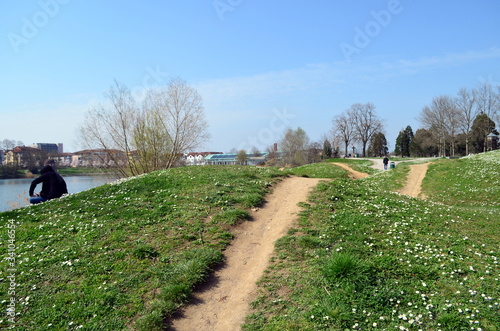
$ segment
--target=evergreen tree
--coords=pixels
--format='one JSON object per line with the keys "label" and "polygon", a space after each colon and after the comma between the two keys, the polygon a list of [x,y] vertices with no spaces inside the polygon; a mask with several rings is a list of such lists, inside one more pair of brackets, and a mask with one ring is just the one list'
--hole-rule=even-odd
{"label": "evergreen tree", "polygon": [[396,140],[395,154],[400,155],[404,157],[409,157],[410,155],[410,146],[414,138],[414,135],[411,126],[407,126],[405,130],[400,131],[400,132]]}
{"label": "evergreen tree", "polygon": [[472,126],[471,141],[472,146],[472,150],[477,153],[486,152],[486,138],[488,134],[490,134],[495,127],[495,123],[491,120],[489,116],[484,113],[480,113],[475,119]]}
{"label": "evergreen tree", "polygon": [[377,132],[372,138],[370,142],[370,146],[368,150],[368,154],[371,156],[376,157],[380,157],[384,156],[388,154],[388,151],[387,140],[384,134],[380,132]]}
{"label": "evergreen tree", "polygon": [[323,152],[324,158],[331,158],[333,153],[332,148],[332,146],[330,142],[329,142],[326,138],[323,145]]}

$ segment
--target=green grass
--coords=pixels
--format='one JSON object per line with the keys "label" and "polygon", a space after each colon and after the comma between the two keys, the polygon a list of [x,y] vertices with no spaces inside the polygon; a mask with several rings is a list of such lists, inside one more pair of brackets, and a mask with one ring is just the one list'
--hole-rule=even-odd
{"label": "green grass", "polygon": [[[183,167],[123,180],[45,203],[0,214],[2,241],[0,252],[4,258],[0,275],[2,300],[5,310],[10,298],[14,298],[17,315],[14,319],[16,330],[48,330],[52,329],[117,330],[132,328],[142,330],[161,330],[164,326],[164,320],[189,300],[193,287],[205,280],[209,272],[223,260],[222,251],[232,238],[231,228],[250,217],[246,209],[260,204],[273,183],[286,174],[274,168],[236,167]],[[13,263],[16,287],[13,295],[9,295],[9,262]],[[12,241],[15,260],[7,261],[9,252],[8,231],[14,231]],[[0,325],[5,326],[15,325],[2,315]]]}
{"label": "green grass", "polygon": [[500,170],[499,165],[500,155],[500,151],[497,151],[460,159],[444,159],[431,165],[423,184],[423,190],[432,200],[455,205],[480,206],[492,206],[500,209],[500,202],[498,198],[500,191]]}
{"label": "green grass", "polygon": [[348,178],[348,172],[342,168],[334,166],[330,162],[326,161],[327,162],[323,162],[315,164],[309,164],[294,168],[290,169],[290,172],[294,175],[303,177],[318,178]]}
{"label": "green grass", "polygon": [[[358,171],[373,173],[370,177],[355,181],[347,180],[346,171],[325,162],[284,171],[273,168],[237,167],[187,167],[158,172],[120,181],[39,205],[0,213],[2,261],[0,295],[5,310],[13,297],[17,315],[13,319],[17,330],[124,330],[162,330],[171,315],[189,300],[196,285],[205,281],[212,270],[223,261],[223,250],[233,239],[232,228],[250,219],[248,209],[261,203],[273,184],[290,173],[307,177],[332,178],[330,182],[321,182],[312,193],[295,226],[276,242],[276,249],[270,265],[259,283],[259,295],[252,304],[252,311],[242,329],[250,330],[500,330],[500,287],[498,205],[498,174],[500,154],[496,152],[463,159],[440,160],[430,166],[424,189],[430,200],[424,201],[390,192],[402,187],[409,169],[406,163],[384,172],[369,170],[370,161],[361,160],[329,160],[346,162]],[[13,326],[8,314],[0,317],[0,326]],[[17,286],[11,287],[12,275]]]}
{"label": "green grass", "polygon": [[259,283],[259,295],[252,305],[253,309],[243,330],[500,330],[500,287],[498,205],[498,194],[478,209],[481,198],[475,198],[474,191],[487,189],[494,190],[491,185],[498,185],[499,154],[492,153],[462,160],[449,160],[458,171],[442,171],[440,163],[430,168],[429,175],[443,182],[454,183],[460,169],[473,169],[469,175],[475,178],[492,179],[487,182],[474,180],[459,190],[466,190],[470,197],[464,204],[462,198],[437,202],[420,200],[390,192],[387,188],[397,187],[409,168],[404,166],[358,181],[339,179],[318,185],[301,215],[299,224],[276,243],[276,252],[267,271]]}

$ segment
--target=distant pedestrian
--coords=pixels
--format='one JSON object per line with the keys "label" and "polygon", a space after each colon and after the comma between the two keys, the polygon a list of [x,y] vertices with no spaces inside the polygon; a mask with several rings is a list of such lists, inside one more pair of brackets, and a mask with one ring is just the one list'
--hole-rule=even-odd
{"label": "distant pedestrian", "polygon": [[[30,197],[30,203],[35,204],[49,200],[59,198],[64,194],[68,193],[67,188],[66,182],[62,177],[55,169],[55,164],[54,160],[47,160],[44,167],[41,171],[41,176],[33,180],[30,186],[29,193]],[[38,183],[42,183],[42,189],[39,193],[35,194],[34,191]]]}
{"label": "distant pedestrian", "polygon": [[389,162],[389,158],[386,156],[385,158],[384,156],[383,162],[384,166],[384,170],[387,170],[387,167]]}

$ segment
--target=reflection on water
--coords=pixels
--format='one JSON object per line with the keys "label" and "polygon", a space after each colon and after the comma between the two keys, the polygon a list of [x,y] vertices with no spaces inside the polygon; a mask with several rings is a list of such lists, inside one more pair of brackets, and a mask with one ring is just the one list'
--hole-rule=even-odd
{"label": "reflection on water", "polygon": [[[28,191],[33,178],[18,178],[14,179],[0,179],[0,212],[10,210],[28,205],[29,201]],[[111,182],[116,180],[116,178],[104,176],[70,176],[64,178],[67,184],[68,192],[71,194],[80,192],[103,184]],[[40,192],[42,183],[36,186],[35,192]]]}

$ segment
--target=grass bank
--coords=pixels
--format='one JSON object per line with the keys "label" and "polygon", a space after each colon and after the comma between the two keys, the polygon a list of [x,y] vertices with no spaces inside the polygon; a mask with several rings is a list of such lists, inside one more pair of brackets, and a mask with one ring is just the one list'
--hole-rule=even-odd
{"label": "grass bank", "polygon": [[123,180],[45,203],[0,214],[2,239],[0,253],[3,258],[0,272],[2,304],[5,312],[12,299],[15,316],[8,315],[0,317],[2,327],[16,326],[16,330],[119,330],[132,328],[142,330],[162,330],[165,318],[189,299],[193,287],[204,280],[209,271],[222,261],[222,251],[232,238],[231,227],[249,218],[248,209],[261,203],[269,189],[285,173],[273,168],[237,167],[184,167]]}
{"label": "grass bank", "polygon": [[[491,196],[500,185],[498,171],[500,164],[500,153],[489,153],[484,155],[458,160],[447,160],[431,165],[424,188],[436,200],[424,201],[390,192],[389,188],[397,188],[408,171],[408,167],[400,164],[396,169],[353,182],[342,178],[318,185],[305,207],[296,226],[276,244],[276,254],[265,275],[259,283],[260,292],[243,330],[498,330],[500,326],[500,287],[498,206],[499,194]],[[466,173],[470,180],[457,177],[457,173]],[[441,193],[444,184],[450,191]],[[487,202],[479,191],[489,196]]]}
{"label": "grass bank", "polygon": [[[332,178],[315,189],[293,229],[276,243],[276,253],[269,268],[259,283],[260,292],[244,330],[498,330],[500,294],[498,204],[498,179],[499,153],[439,162],[429,168],[429,181],[424,181],[424,191],[432,200],[424,201],[390,192],[402,185],[408,172],[405,164],[354,182],[347,179],[346,171],[328,163],[309,165],[288,171],[271,168],[239,167],[187,167],[158,172],[120,181],[36,206],[0,213],[2,267],[0,271],[0,292],[4,312],[14,302],[15,316],[0,316],[0,327],[16,326],[16,330],[163,330],[170,315],[189,300],[193,287],[205,280],[208,273],[223,260],[222,251],[232,239],[232,227],[249,218],[248,209],[261,203],[273,184],[289,173],[309,177]],[[368,160],[348,160],[357,170],[367,172]],[[459,186],[464,180],[455,177],[466,170],[476,179]],[[485,204],[483,190],[488,190],[494,196]],[[447,186],[450,191],[444,194],[435,185]],[[486,156],[490,162],[477,161]]]}

